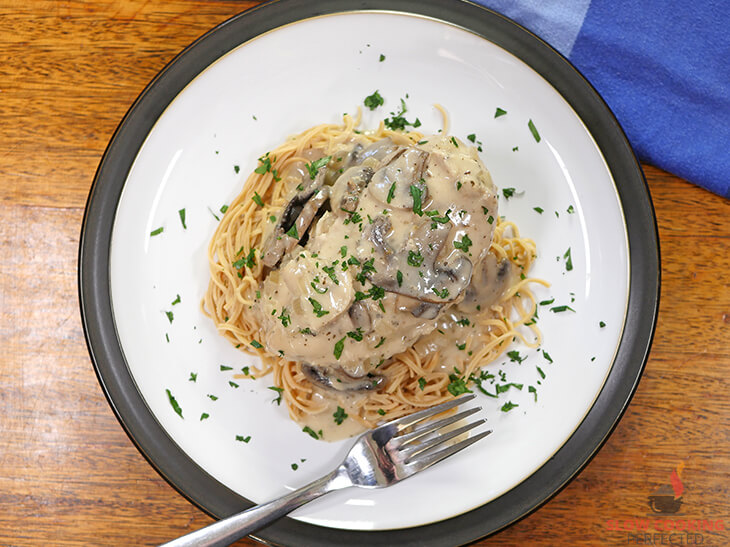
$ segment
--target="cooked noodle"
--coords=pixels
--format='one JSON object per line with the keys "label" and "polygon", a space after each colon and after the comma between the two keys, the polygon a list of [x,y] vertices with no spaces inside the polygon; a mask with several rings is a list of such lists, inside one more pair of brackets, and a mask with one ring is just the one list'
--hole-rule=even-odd
{"label": "cooked noodle", "polygon": [[[302,424],[309,415],[320,413],[330,408],[320,388],[312,384],[297,362],[267,352],[265,347],[256,347],[262,335],[255,313],[251,312],[263,283],[265,268],[254,250],[253,259],[243,270],[233,266],[253,249],[261,249],[270,217],[280,215],[292,188],[287,188],[285,173],[294,166],[311,161],[313,151],[325,155],[333,155],[342,150],[355,134],[372,142],[389,136],[396,144],[412,145],[423,139],[422,133],[387,130],[382,121],[376,130],[362,133],[356,131],[360,118],[359,113],[355,118],[345,114],[342,124],[321,124],[291,138],[267,155],[271,169],[262,173],[252,173],[245,182],[243,189],[224,214],[209,246],[208,255],[211,277],[202,305],[203,312],[213,320],[221,334],[238,348],[261,358],[261,365],[250,370],[250,377],[260,377],[272,373],[274,385],[283,390],[282,395],[294,420]],[[382,388],[347,400],[348,415],[368,427],[453,398],[461,379],[473,389],[474,379],[478,383],[481,369],[499,357],[513,340],[519,340],[531,348],[541,344],[541,335],[533,319],[537,310],[537,303],[529,285],[536,283],[547,285],[544,281],[525,276],[537,254],[534,241],[521,237],[516,225],[500,218],[496,223],[490,250],[498,259],[508,259],[523,274],[506,290],[503,300],[469,318],[477,327],[469,330],[463,351],[451,351],[447,360],[438,349],[440,335],[448,342],[451,329],[460,329],[452,319],[440,319],[441,331],[417,342],[405,351],[385,361],[377,371],[388,379]],[[446,113],[440,109],[447,124]]]}

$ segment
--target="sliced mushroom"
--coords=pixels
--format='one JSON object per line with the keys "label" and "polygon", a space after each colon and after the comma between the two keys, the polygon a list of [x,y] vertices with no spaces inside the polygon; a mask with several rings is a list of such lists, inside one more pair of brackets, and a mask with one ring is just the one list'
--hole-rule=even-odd
{"label": "sliced mushroom", "polygon": [[381,236],[381,232],[371,228],[370,237],[380,254],[380,260],[375,271],[368,274],[372,283],[388,291],[429,303],[440,304],[455,302],[470,283],[472,268],[472,263],[463,253],[446,247],[453,225],[450,221],[444,224],[427,222],[420,226],[403,249],[394,252]]}
{"label": "sliced mushroom", "polygon": [[415,317],[426,319],[436,319],[444,304],[432,303],[399,294],[396,299],[395,306],[399,311],[404,311],[409,312]]}
{"label": "sliced mushroom", "polygon": [[505,291],[513,282],[513,278],[517,275],[515,268],[509,259],[505,258],[498,260],[494,254],[489,252],[474,273],[470,284],[465,292],[464,299],[458,305],[459,312],[468,313],[474,313],[480,309],[486,309],[490,306],[500,301]]}
{"label": "sliced mushroom", "polygon": [[289,202],[285,208],[274,230],[269,237],[263,247],[263,255],[262,262],[270,268],[275,268],[281,261],[285,253],[289,252],[294,246],[304,238],[317,213],[328,201],[330,192],[329,187],[322,185],[325,170],[321,169],[314,181],[308,188],[297,193]]}
{"label": "sliced mushroom", "polygon": [[400,148],[399,146],[394,143],[390,137],[386,137],[369,145],[366,148],[354,149],[352,158],[353,160],[353,164],[361,164],[370,157],[381,162]]}
{"label": "sliced mushroom", "polygon": [[354,330],[360,329],[361,332],[368,333],[372,330],[372,321],[366,305],[361,301],[355,301],[348,311],[349,316],[352,321]]}
{"label": "sliced mushroom", "polygon": [[345,373],[341,368],[323,367],[304,363],[301,368],[305,375],[313,382],[323,387],[339,391],[372,391],[377,389],[383,385],[385,381],[385,376],[368,374],[362,377],[356,378]]}
{"label": "sliced mushroom", "polygon": [[339,203],[339,208],[349,212],[355,212],[358,206],[360,197],[363,190],[371,180],[374,172],[371,167],[359,167],[353,167],[344,172],[335,184],[344,186],[344,192]]}

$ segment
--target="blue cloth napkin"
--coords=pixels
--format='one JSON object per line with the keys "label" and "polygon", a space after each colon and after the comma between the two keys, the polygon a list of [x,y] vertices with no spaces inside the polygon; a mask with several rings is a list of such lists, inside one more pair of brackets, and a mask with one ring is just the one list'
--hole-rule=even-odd
{"label": "blue cloth napkin", "polygon": [[481,4],[507,16],[538,35],[570,60],[596,88],[617,117],[640,159],[675,174],[724,197],[730,197],[730,4],[725,0],[673,0],[642,2],[634,0],[476,0]]}

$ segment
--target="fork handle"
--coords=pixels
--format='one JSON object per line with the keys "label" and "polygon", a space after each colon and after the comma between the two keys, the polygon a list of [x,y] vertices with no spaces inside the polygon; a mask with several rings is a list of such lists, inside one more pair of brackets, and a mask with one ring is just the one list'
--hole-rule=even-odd
{"label": "fork handle", "polygon": [[163,545],[162,547],[216,547],[229,545],[234,542],[284,516],[299,507],[331,491],[337,490],[352,485],[341,467],[303,487],[272,501],[259,505],[221,520],[204,528],[188,534]]}

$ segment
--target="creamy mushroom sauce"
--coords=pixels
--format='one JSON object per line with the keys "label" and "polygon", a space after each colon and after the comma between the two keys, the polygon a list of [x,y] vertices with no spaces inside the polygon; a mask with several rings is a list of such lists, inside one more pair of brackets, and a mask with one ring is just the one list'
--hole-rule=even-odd
{"label": "creamy mushroom sauce", "polygon": [[[379,365],[418,342],[425,351],[439,349],[438,337],[428,337],[438,326],[454,321],[458,314],[472,313],[476,302],[496,301],[512,275],[508,263],[500,264],[488,253],[497,216],[496,188],[475,149],[452,137],[432,135],[417,145],[398,146],[389,137],[372,144],[365,140],[350,142],[312,177],[304,164],[295,165],[284,174],[292,191],[289,203],[264,235],[263,262],[269,267],[254,311],[259,319],[261,340],[269,352],[300,362],[324,401],[359,395],[382,385],[388,380],[377,374]],[[322,413],[327,418],[311,425],[318,430],[333,422],[331,413]],[[324,154],[320,151],[309,151],[313,161]]]}

